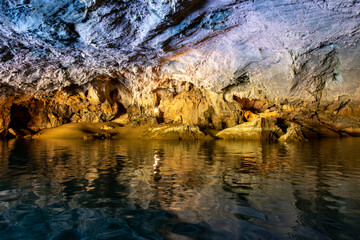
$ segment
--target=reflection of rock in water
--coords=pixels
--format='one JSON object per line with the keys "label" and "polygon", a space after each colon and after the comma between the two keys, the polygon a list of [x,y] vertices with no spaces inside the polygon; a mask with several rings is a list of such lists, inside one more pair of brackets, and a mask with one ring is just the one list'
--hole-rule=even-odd
{"label": "reflection of rock in water", "polygon": [[11,150],[15,141],[16,140],[5,141],[1,141],[0,139],[0,175],[5,175],[7,172],[8,166],[8,162],[10,150]]}
{"label": "reflection of rock in water", "polygon": [[[117,217],[127,215],[120,221],[132,221],[137,213],[125,215],[124,211],[137,211],[158,209],[169,211],[177,215],[164,228],[176,227],[179,220],[209,227],[216,232],[225,232],[231,234],[230,238],[235,238],[261,230],[265,235],[275,231],[278,239],[294,231],[296,236],[306,228],[316,229],[316,225],[334,227],[337,222],[345,229],[349,229],[353,224],[345,226],[344,217],[356,217],[357,206],[351,196],[357,197],[360,183],[359,172],[352,166],[358,164],[359,159],[354,159],[353,154],[359,151],[359,142],[353,139],[314,142],[310,144],[273,144],[250,141],[138,141],[120,140],[87,142],[50,140],[44,141],[18,141],[0,142],[0,172],[2,179],[9,180],[0,182],[0,209],[6,212],[25,202],[33,208],[41,208],[57,215],[52,220],[60,224],[61,218],[81,216],[88,220],[101,219],[105,216]],[[323,231],[317,229],[318,232],[324,235]],[[330,233],[337,236],[335,230]]]}

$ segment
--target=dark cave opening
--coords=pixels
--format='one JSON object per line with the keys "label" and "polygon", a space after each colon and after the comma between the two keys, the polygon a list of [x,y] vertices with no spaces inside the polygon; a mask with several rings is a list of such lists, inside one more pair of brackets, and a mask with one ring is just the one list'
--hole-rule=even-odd
{"label": "dark cave opening", "polygon": [[276,120],[276,124],[285,134],[287,131],[287,129],[288,127],[285,122],[286,122],[286,120],[282,118],[277,118]]}
{"label": "dark cave opening", "polygon": [[117,104],[118,106],[118,114],[119,116],[127,113],[127,111],[123,104],[122,104],[118,102]]}
{"label": "dark cave opening", "polygon": [[9,128],[18,129],[27,129],[28,123],[30,122],[31,118],[31,116],[27,108],[23,106],[15,104],[14,103],[11,107],[10,112],[11,119],[9,124]]}
{"label": "dark cave opening", "polygon": [[111,103],[109,104],[113,104],[116,103],[118,99],[119,93],[118,89],[113,89],[115,90],[110,91],[109,95],[109,99],[107,100]]}
{"label": "dark cave opening", "polygon": [[242,109],[244,110],[248,110],[255,113],[258,112],[258,109],[255,109],[254,105],[256,101],[256,99],[242,98],[239,97],[235,95],[234,94],[233,99],[240,104]]}
{"label": "dark cave opening", "polygon": [[117,105],[117,113],[115,117],[116,118],[120,117],[122,115],[127,113],[127,111],[125,107],[119,100],[119,90],[116,88],[107,93],[107,99],[111,105]]}
{"label": "dark cave opening", "polygon": [[164,123],[165,121],[164,116],[164,112],[160,111],[158,112],[158,116],[156,116],[156,121],[157,119],[158,124]]}

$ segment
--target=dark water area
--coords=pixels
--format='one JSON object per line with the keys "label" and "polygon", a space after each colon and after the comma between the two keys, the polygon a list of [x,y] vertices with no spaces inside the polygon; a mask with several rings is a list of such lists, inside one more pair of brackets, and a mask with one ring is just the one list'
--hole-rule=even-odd
{"label": "dark water area", "polygon": [[360,239],[360,139],[329,139],[302,144],[282,144],[274,143],[218,141],[200,142],[111,140],[87,142],[71,140],[22,140],[0,141],[0,239],[55,239],[245,239]]}

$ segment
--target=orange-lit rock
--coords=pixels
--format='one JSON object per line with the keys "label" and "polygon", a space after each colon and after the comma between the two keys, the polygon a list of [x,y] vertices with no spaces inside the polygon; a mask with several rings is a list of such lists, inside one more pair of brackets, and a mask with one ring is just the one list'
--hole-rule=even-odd
{"label": "orange-lit rock", "polygon": [[189,91],[183,91],[176,95],[169,95],[160,100],[159,110],[163,113],[164,122],[172,123],[175,119],[177,123],[188,124],[194,124],[206,127],[221,129],[234,126],[242,122],[242,110],[239,104],[235,102],[228,102],[223,99],[222,95],[212,92],[195,88],[193,88]]}
{"label": "orange-lit rock", "polygon": [[[314,102],[282,101],[278,100],[274,102],[248,97],[236,97],[240,88],[225,89],[221,92],[215,92],[203,88],[199,88],[187,81],[178,82],[167,79],[161,80],[158,87],[146,93],[142,92],[133,92],[122,83],[111,78],[102,77],[82,86],[70,86],[56,92],[36,94],[32,93],[17,93],[10,91],[0,93],[0,136],[21,137],[32,135],[41,130],[58,127],[68,123],[90,123],[113,122],[121,125],[135,128],[148,127],[156,128],[164,123],[168,126],[164,131],[168,131],[171,125],[193,125],[201,128],[204,132],[216,134],[218,130],[227,129],[219,134],[219,138],[234,138],[277,139],[280,135],[275,137],[265,133],[264,128],[274,132],[278,126],[284,131],[288,129],[285,136],[280,140],[291,141],[301,141],[314,138],[327,137],[360,136],[360,123],[359,118],[360,108],[357,102],[345,96],[330,102]],[[271,121],[275,126],[266,127],[264,121]],[[176,133],[165,137],[177,138],[182,134]],[[249,123],[241,125],[245,120]],[[299,127],[291,127],[291,123]],[[253,124],[260,120],[259,125]],[[15,134],[9,133],[10,128]],[[203,138],[199,136],[188,138]],[[304,136],[300,134],[299,128]],[[235,128],[237,133],[233,133]],[[184,131],[180,129],[175,131]]]}
{"label": "orange-lit rock", "polygon": [[301,127],[299,124],[291,123],[291,125],[287,128],[286,133],[279,138],[278,141],[283,142],[305,142],[307,141],[306,137],[305,137]]}
{"label": "orange-lit rock", "polygon": [[260,117],[259,115],[252,112],[248,110],[247,109],[244,113],[244,118],[249,122],[250,122]]}
{"label": "orange-lit rock", "polygon": [[181,125],[162,125],[154,127],[149,128],[144,132],[140,138],[145,139],[164,139],[183,140],[187,140],[192,139],[190,140],[201,139],[211,139],[211,137],[206,135],[205,133],[201,131],[199,127],[194,125],[187,125],[183,124]]}
{"label": "orange-lit rock", "polygon": [[223,139],[241,139],[262,140],[266,140],[275,141],[284,134],[282,130],[276,125],[274,120],[270,119],[262,118],[258,118],[251,122],[247,122],[234,127],[223,130],[216,134],[216,137]]}

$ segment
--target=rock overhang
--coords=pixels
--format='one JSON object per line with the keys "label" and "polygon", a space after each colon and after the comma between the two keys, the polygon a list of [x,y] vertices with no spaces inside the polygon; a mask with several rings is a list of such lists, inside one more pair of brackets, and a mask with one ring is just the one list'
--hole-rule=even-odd
{"label": "rock overhang", "polygon": [[190,82],[196,86],[220,92],[232,85],[244,85],[245,90],[256,88],[258,94],[252,93],[248,97],[271,99],[298,97],[318,100],[320,91],[320,98],[333,99],[343,95],[359,98],[360,48],[359,44],[360,30],[360,2],[347,0],[308,1],[302,0],[255,1],[213,0],[204,1],[174,0],[128,1],[65,0],[56,2],[47,0],[4,0],[0,5],[0,80],[2,85],[29,91],[52,91],[75,84],[80,85],[88,83],[101,76],[109,76],[123,82],[134,91],[149,91],[160,86],[165,80]]}

